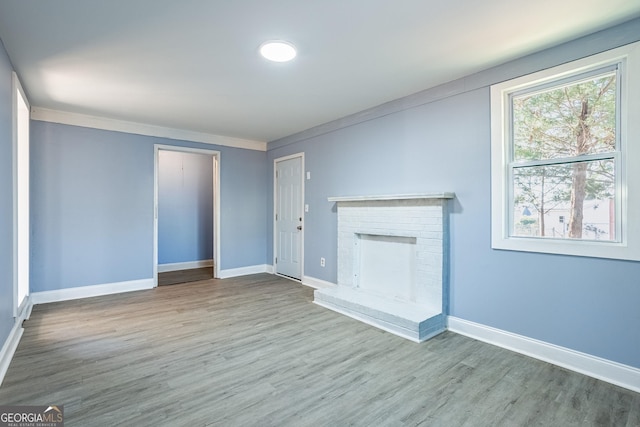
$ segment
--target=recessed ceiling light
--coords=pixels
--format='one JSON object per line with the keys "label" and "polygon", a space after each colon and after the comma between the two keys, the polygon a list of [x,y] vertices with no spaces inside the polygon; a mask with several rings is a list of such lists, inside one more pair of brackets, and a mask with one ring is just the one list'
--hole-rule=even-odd
{"label": "recessed ceiling light", "polygon": [[264,43],[260,46],[260,52],[263,57],[271,61],[278,62],[286,62],[291,60],[295,58],[297,54],[295,47],[291,43],[284,41],[278,40],[273,41],[268,41]]}

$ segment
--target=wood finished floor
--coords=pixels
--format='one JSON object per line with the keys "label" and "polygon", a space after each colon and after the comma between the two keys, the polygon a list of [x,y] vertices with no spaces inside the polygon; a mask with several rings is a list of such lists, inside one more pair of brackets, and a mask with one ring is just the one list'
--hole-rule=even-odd
{"label": "wood finished floor", "polygon": [[25,332],[0,390],[0,404],[64,404],[66,426],[391,426],[640,426],[640,394],[636,393],[533,359],[449,332],[418,345],[312,304],[312,289],[272,275],[262,274],[231,279],[205,281],[144,291],[35,306],[25,326]]}
{"label": "wood finished floor", "polygon": [[193,269],[164,272],[158,274],[158,285],[160,286],[178,284],[182,284],[190,282],[212,279],[213,277],[213,267],[203,267]]}

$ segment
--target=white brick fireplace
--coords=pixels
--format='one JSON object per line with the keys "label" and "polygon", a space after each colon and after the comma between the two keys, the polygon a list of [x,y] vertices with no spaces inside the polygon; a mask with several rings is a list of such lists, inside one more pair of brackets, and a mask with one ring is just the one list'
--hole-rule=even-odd
{"label": "white brick fireplace", "polygon": [[448,307],[448,269],[447,260],[448,225],[447,200],[454,197],[453,193],[430,193],[424,194],[348,197],[331,197],[328,201],[337,203],[338,219],[338,278],[336,287],[315,290],[314,297],[315,303],[418,342],[423,341],[443,331],[447,327],[445,318]]}

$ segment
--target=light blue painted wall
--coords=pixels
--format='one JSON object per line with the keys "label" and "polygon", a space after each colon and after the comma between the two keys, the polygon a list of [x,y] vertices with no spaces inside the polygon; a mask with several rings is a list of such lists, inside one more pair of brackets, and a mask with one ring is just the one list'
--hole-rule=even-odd
{"label": "light blue painted wall", "polygon": [[[311,208],[305,216],[305,275],[336,283],[336,207],[327,201],[328,196],[383,194],[437,191],[454,191],[457,197],[450,207],[450,315],[640,368],[640,263],[636,262],[492,250],[490,234],[490,84],[499,81],[632,41],[640,39],[640,19],[629,23],[443,86],[387,105],[358,117],[351,117],[269,144],[268,159],[271,177],[274,158],[299,152],[305,152],[305,165],[312,179],[305,182],[305,201]],[[268,259],[272,256],[272,218],[268,225]],[[327,258],[326,268],[320,268],[320,256]],[[269,214],[273,211],[273,199],[269,199]],[[272,195],[273,183],[271,178],[269,189]]]}
{"label": "light blue painted wall", "polygon": [[2,347],[14,324],[13,311],[13,216],[12,165],[12,67],[4,47],[0,41],[0,347]]}
{"label": "light blue painted wall", "polygon": [[158,219],[158,263],[163,264],[207,260],[213,259],[213,157],[209,155],[160,150],[159,154],[158,185],[159,202]]}
{"label": "light blue painted wall", "polygon": [[266,152],[231,148],[37,121],[33,121],[31,128],[31,216],[32,231],[31,288],[33,292],[151,278],[153,265],[153,196],[154,144],[176,145],[217,150],[221,152],[221,269],[225,269],[266,264]]}
{"label": "light blue painted wall", "polygon": [[137,136],[33,121],[31,128],[31,219],[32,233],[31,288],[33,292],[150,278],[152,274],[153,222],[153,150],[151,144],[140,143]]}
{"label": "light blue painted wall", "polygon": [[223,270],[247,266],[267,264],[267,213],[266,209],[268,197],[267,184],[267,171],[266,152],[235,149],[222,149],[221,157],[221,211],[220,238],[223,246],[221,250],[222,258],[221,262]]}

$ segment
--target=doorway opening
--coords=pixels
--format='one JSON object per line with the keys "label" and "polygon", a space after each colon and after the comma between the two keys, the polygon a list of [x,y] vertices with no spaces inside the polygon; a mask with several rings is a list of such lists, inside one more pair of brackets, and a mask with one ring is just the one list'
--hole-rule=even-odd
{"label": "doorway opening", "polygon": [[182,283],[219,277],[220,257],[220,198],[219,179],[220,151],[163,145],[156,144],[155,149],[154,176],[154,286]]}
{"label": "doorway opening", "polygon": [[292,155],[274,159],[274,269],[275,274],[301,281],[303,276],[304,240],[304,152]]}

